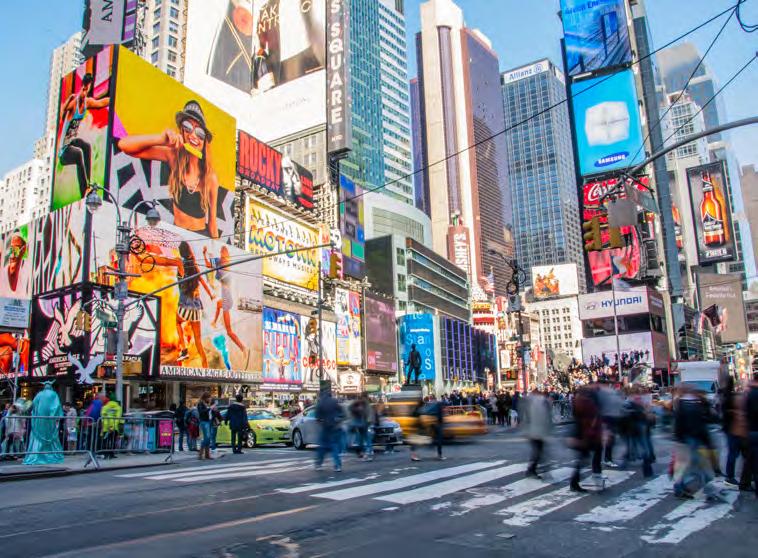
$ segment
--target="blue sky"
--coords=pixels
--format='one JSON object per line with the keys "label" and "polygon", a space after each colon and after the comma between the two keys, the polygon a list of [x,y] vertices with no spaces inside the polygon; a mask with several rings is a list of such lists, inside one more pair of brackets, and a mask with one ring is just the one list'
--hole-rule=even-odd
{"label": "blue sky", "polygon": [[[82,0],[5,0],[0,25],[0,71],[5,85],[0,92],[0,121],[5,132],[0,143],[0,175],[32,157],[33,142],[42,134],[45,118],[50,52],[81,26]],[[560,0],[458,0],[469,27],[478,28],[490,38],[500,57],[501,69],[508,69],[546,56],[560,62],[559,42],[562,32],[557,15]],[[716,13],[734,4],[734,0],[646,0],[654,47],[665,43]],[[758,34],[744,34],[733,20],[708,57],[707,62],[719,80],[724,83],[758,49]],[[724,93],[728,119],[736,119],[756,115],[758,111],[755,94],[758,89],[758,62],[754,62]],[[732,132],[732,141],[741,164],[758,163],[758,125]],[[414,57],[413,36],[419,27],[419,0],[405,0],[409,34],[409,54]],[[718,21],[690,36],[703,53],[720,26]],[[749,0],[743,8],[743,18],[750,23],[758,23],[758,0]],[[412,76],[415,71],[415,60],[411,60]]]}

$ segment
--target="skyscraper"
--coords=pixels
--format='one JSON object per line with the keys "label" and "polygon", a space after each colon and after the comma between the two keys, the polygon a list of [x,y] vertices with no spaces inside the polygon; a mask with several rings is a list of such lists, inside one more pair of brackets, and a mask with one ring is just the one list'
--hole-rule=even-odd
{"label": "skyscraper", "polygon": [[[502,75],[502,87],[506,129],[507,161],[510,181],[514,186],[511,191],[515,237],[515,249],[518,263],[526,269],[539,265],[548,265],[583,261],[581,232],[569,116],[565,104],[549,109],[565,100],[565,79],[561,71],[549,60],[543,59],[531,64],[506,71]],[[580,292],[586,289],[584,265],[578,265]],[[527,273],[527,282],[532,279]]]}
{"label": "skyscraper", "polygon": [[147,0],[143,31],[146,45],[142,55],[154,65],[172,77],[182,82],[184,73],[184,60],[186,28],[187,0]]}
{"label": "skyscraper", "polygon": [[81,33],[77,32],[70,37],[67,41],[55,49],[51,55],[49,84],[48,91],[47,112],[45,133],[55,129],[57,121],[57,113],[60,90],[60,84],[62,77],[76,68],[83,60],[81,52]]}
{"label": "skyscraper", "polygon": [[413,176],[414,198],[416,207],[429,215],[428,202],[429,192],[428,184],[425,180],[426,174],[422,169],[425,162],[423,133],[424,129],[422,122],[426,121],[421,112],[421,104],[419,82],[418,78],[412,78],[410,82],[411,118],[413,166],[414,175]]}
{"label": "skyscraper", "polygon": [[510,275],[508,267],[496,253],[512,256],[511,230],[510,197],[507,180],[505,138],[501,135],[493,136],[505,127],[499,79],[498,57],[482,32],[465,27],[462,10],[450,0],[429,0],[421,5],[421,31],[417,36],[417,44],[421,108],[425,123],[424,137],[425,179],[431,186],[428,204],[432,225],[434,251],[447,257],[469,274],[474,297],[491,288],[503,295]]}

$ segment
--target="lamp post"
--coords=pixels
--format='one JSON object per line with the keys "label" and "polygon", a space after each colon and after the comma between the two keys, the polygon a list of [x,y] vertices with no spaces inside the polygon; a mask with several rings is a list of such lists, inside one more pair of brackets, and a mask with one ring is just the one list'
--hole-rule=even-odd
{"label": "lamp post", "polygon": [[91,213],[95,212],[101,207],[103,202],[98,192],[99,191],[113,203],[117,213],[116,242],[115,248],[118,258],[118,269],[110,272],[117,277],[114,293],[117,303],[115,308],[117,345],[116,350],[116,390],[117,398],[125,408],[123,385],[124,333],[124,321],[128,294],[127,277],[136,277],[140,275],[127,273],[126,269],[132,233],[131,224],[137,209],[143,205],[150,205],[151,207],[146,214],[146,219],[149,225],[156,226],[160,221],[160,216],[156,208],[157,202],[150,200],[142,200],[132,208],[128,221],[122,221],[119,205],[113,194],[98,184],[90,184],[90,191],[86,198],[86,206]]}

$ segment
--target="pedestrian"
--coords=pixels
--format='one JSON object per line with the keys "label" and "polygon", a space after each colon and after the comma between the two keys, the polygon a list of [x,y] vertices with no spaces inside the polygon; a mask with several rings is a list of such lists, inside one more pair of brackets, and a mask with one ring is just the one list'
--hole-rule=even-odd
{"label": "pedestrian", "polygon": [[175,424],[178,431],[178,451],[184,451],[184,443],[186,437],[188,448],[189,450],[189,438],[186,421],[186,417],[188,410],[184,400],[181,400],[178,407],[176,409],[174,415]]}
{"label": "pedestrian", "polygon": [[198,455],[198,459],[213,459],[210,452],[211,444],[211,420],[212,416],[211,405],[211,396],[209,392],[204,392],[197,404],[197,408],[199,423],[199,427],[202,438]]}
{"label": "pedestrian", "polygon": [[6,412],[2,419],[4,434],[2,446],[2,453],[14,460],[18,458],[17,454],[21,453],[24,447],[24,442],[26,431],[26,419],[21,413],[17,405],[12,404]]}
{"label": "pedestrian", "polygon": [[599,396],[600,408],[604,429],[604,466],[614,468],[618,466],[613,459],[613,452],[623,411],[624,402],[620,392],[608,383],[602,383],[598,393]]}
{"label": "pedestrian", "polygon": [[[753,380],[748,386],[745,401],[745,408],[748,437],[749,460],[750,464],[749,470],[752,474],[752,480],[755,485],[755,494],[758,499],[758,372],[753,374]],[[749,478],[744,475],[742,484],[744,489],[749,489],[750,483]]]}
{"label": "pedestrian", "polygon": [[732,487],[740,487],[735,475],[736,464],[738,456],[743,455],[743,469],[746,469],[747,445],[747,427],[744,398],[740,394],[736,393],[734,379],[728,376],[721,398],[722,428],[726,438],[727,454],[725,469],[726,477],[723,482]]}
{"label": "pedestrian", "polygon": [[587,490],[579,485],[581,470],[587,458],[592,456],[592,477],[596,486],[604,486],[601,464],[602,454],[602,420],[600,415],[596,389],[592,386],[583,386],[576,393],[573,400],[574,404],[573,409],[575,434],[570,440],[570,444],[577,452],[577,458],[573,475],[570,482],[570,490],[576,492],[586,492]]}
{"label": "pedestrian", "polygon": [[355,441],[357,447],[358,457],[368,460],[373,460],[373,455],[372,446],[370,441],[369,428],[369,421],[370,405],[365,395],[361,395],[360,397],[351,403],[349,407],[350,423],[350,429],[351,435]]}
{"label": "pedestrian", "polygon": [[200,420],[197,405],[195,405],[185,413],[185,423],[187,428],[188,446],[188,451],[193,452],[198,451],[198,440],[200,436]]}
{"label": "pedestrian", "polygon": [[522,404],[522,415],[521,426],[525,437],[530,440],[531,450],[531,456],[526,475],[539,479],[538,466],[543,455],[545,442],[550,434],[552,428],[551,411],[550,403],[544,395],[535,389]]}
{"label": "pedestrian", "polygon": [[75,451],[77,446],[78,433],[77,422],[77,416],[76,411],[71,402],[66,402],[63,406],[65,420],[64,421],[64,431],[65,449],[68,451]]}
{"label": "pedestrian", "polygon": [[210,447],[212,454],[212,459],[218,457],[217,446],[217,436],[218,428],[223,421],[223,417],[219,411],[217,401],[214,399],[211,406],[211,438]]}
{"label": "pedestrian", "polygon": [[235,397],[235,401],[232,402],[227,410],[224,422],[228,424],[231,432],[232,454],[243,454],[242,445],[248,427],[247,414],[246,408],[242,402],[244,397],[239,392]]}
{"label": "pedestrian", "polygon": [[513,407],[513,397],[510,392],[511,391],[506,391],[504,395],[504,412],[503,425],[511,427],[511,417],[510,412]]}
{"label": "pedestrian", "polygon": [[488,409],[490,421],[490,425],[495,425],[497,421],[498,413],[498,407],[497,409],[498,401],[498,397],[494,391],[490,393],[488,404]]}
{"label": "pedestrian", "polygon": [[421,460],[417,453],[417,449],[421,441],[424,436],[422,418],[422,410],[425,404],[423,398],[419,397],[411,414],[413,425],[409,434],[408,439],[410,446],[410,457],[411,461],[416,462]]}
{"label": "pedestrian", "polygon": [[320,442],[317,451],[315,466],[316,470],[320,470],[327,451],[330,451],[333,459],[335,472],[341,472],[342,468],[340,452],[342,428],[341,424],[344,417],[344,412],[341,405],[331,394],[330,390],[323,390],[316,405],[316,419],[319,421],[321,429],[320,434]]}
{"label": "pedestrian", "polygon": [[102,452],[105,459],[114,459],[116,456],[113,450],[116,448],[119,434],[122,429],[122,408],[118,400],[112,395],[106,404],[102,408],[101,414],[102,422],[102,435],[103,439],[102,446],[106,451]]}

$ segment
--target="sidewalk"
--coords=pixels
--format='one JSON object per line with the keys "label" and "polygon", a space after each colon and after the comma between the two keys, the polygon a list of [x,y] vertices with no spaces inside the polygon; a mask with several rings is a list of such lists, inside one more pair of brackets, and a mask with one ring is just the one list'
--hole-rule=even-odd
{"label": "sidewalk", "polygon": [[[79,455],[65,456],[63,463],[54,465],[24,465],[21,459],[0,461],[0,482],[37,478],[46,478],[58,476],[114,470],[168,465],[197,460],[197,452],[182,451],[174,453],[171,461],[166,461],[168,454],[164,453],[146,454],[137,454],[121,453],[114,459],[108,459],[98,458],[99,469],[90,461],[88,455]],[[222,450],[218,451],[219,458],[229,452]]]}

